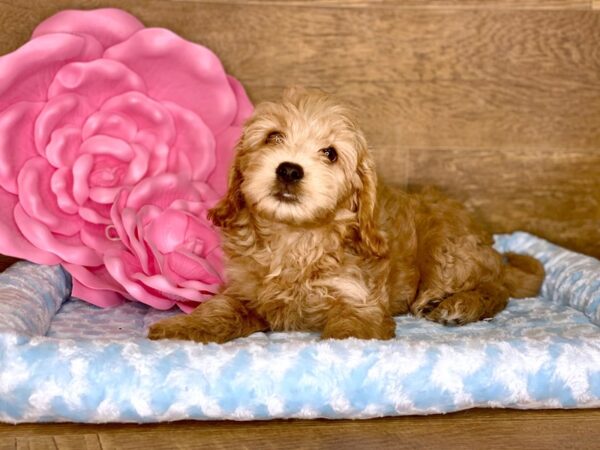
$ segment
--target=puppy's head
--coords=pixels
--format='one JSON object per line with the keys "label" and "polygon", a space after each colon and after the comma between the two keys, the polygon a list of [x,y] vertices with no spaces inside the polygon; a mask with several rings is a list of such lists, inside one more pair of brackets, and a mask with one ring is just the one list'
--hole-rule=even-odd
{"label": "puppy's head", "polygon": [[376,190],[376,176],[363,134],[357,127],[348,110],[326,94],[294,89],[286,91],[280,103],[263,103],[258,105],[253,115],[246,123],[236,150],[236,157],[229,176],[229,186],[227,196],[211,211],[210,216],[216,226],[226,228],[236,222],[238,214],[244,209],[263,218],[276,222],[300,226],[320,224],[333,219],[338,210],[346,208],[356,214],[361,243],[375,253],[383,252],[381,239],[375,230],[374,217]]}

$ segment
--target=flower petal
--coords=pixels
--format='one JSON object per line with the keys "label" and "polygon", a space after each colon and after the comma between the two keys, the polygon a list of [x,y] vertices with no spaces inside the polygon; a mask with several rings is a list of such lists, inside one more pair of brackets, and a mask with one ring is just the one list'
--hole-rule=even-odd
{"label": "flower petal", "polygon": [[80,128],[75,126],[67,125],[52,132],[49,142],[45,148],[45,154],[48,161],[51,165],[57,168],[63,168],[71,166],[75,161],[82,142]]}
{"label": "flower petal", "polygon": [[86,61],[100,57],[102,52],[100,44],[93,38],[68,34],[52,34],[33,39],[15,51],[0,58],[0,111],[17,101],[46,101],[48,88],[58,70],[67,63],[75,61]]}
{"label": "flower petal", "polygon": [[145,242],[145,222],[151,221],[153,216],[157,216],[161,212],[155,207],[150,205],[146,205],[138,211],[130,208],[121,208],[128,193],[123,191],[117,199],[111,210],[111,216],[117,236],[121,241],[124,247],[128,249],[136,259],[140,269],[147,273],[155,273],[157,264],[158,264],[154,259],[154,254]]}
{"label": "flower petal", "polygon": [[237,104],[237,113],[233,121],[232,125],[242,126],[245,122],[251,115],[254,109],[254,107],[251,102],[246,93],[241,83],[235,78],[227,74],[227,78],[236,98]]}
{"label": "flower petal", "polygon": [[132,189],[127,200],[127,207],[137,210],[146,205],[154,205],[164,209],[168,208],[175,200],[180,200],[197,201],[201,200],[198,192],[195,191],[190,181],[176,174],[168,173],[145,179],[144,179]]}
{"label": "flower petal", "polygon": [[160,252],[164,254],[169,253],[173,251],[182,244],[185,238],[189,220],[186,215],[174,210],[167,209],[151,222],[146,229],[145,236],[152,246]]}
{"label": "flower petal", "polygon": [[112,206],[110,213],[112,224],[107,227],[107,235],[109,235],[111,239],[120,240],[125,247],[129,247],[130,245],[129,238],[127,232],[131,227],[130,223],[135,224],[135,213],[132,211],[125,208],[129,191],[124,189],[118,193]]}
{"label": "flower petal", "polygon": [[96,251],[100,254],[105,252],[113,248],[117,249],[123,247],[122,243],[118,240],[110,238],[107,234],[107,226],[102,224],[85,223],[81,231],[80,236],[83,243],[88,247]]}
{"label": "flower petal", "polygon": [[54,170],[47,161],[40,157],[36,157],[27,161],[20,172],[18,178],[19,202],[23,209],[30,217],[34,218],[42,223],[51,231],[62,235],[71,236],[79,232],[83,224],[82,220],[77,215],[67,214],[58,206],[56,198],[51,188],[51,180]]}
{"label": "flower petal", "polygon": [[94,202],[100,204],[112,204],[122,187],[118,186],[119,187],[91,187],[89,193],[89,199]]}
{"label": "flower petal", "polygon": [[84,267],[68,263],[63,263],[62,266],[77,280],[89,288],[96,289],[101,289],[112,290],[121,293],[122,295],[126,295],[126,291],[120,286],[102,265],[93,267]]}
{"label": "flower petal", "polygon": [[[177,302],[176,303],[178,307],[179,307],[181,311],[187,314],[191,313],[198,307],[199,303],[195,302],[189,302],[179,301]],[[209,296],[206,300],[208,300],[208,299],[213,296]]]}
{"label": "flower petal", "polygon": [[216,148],[217,162],[213,171],[209,177],[208,182],[219,195],[223,196],[227,191],[227,187],[228,173],[234,158],[234,148],[241,135],[242,128],[237,126],[232,126],[216,137]]}
{"label": "flower petal", "polygon": [[166,255],[165,261],[169,271],[165,274],[173,274],[177,277],[172,280],[177,282],[181,286],[183,286],[187,280],[201,283],[204,287],[197,285],[193,289],[209,291],[215,293],[222,281],[214,269],[204,260],[189,252],[184,252],[178,251]]}
{"label": "flower petal", "polygon": [[50,17],[39,24],[33,32],[33,38],[52,33],[59,33],[84,34],[93,36],[96,40],[100,42],[105,49],[126,39],[144,26],[136,17],[120,9],[110,8],[99,9],[86,11],[80,10],[68,10],[62,11]]}
{"label": "flower petal", "polygon": [[72,129],[81,127],[85,119],[93,110],[87,99],[76,94],[65,94],[48,100],[36,120],[34,134],[35,144],[39,154],[43,156],[46,155],[46,148],[51,139],[52,134],[59,129],[64,128]]}
{"label": "flower petal", "polygon": [[216,162],[215,147],[216,149],[215,140],[212,131],[206,126],[200,117],[191,111],[171,102],[165,102],[164,105],[170,112],[174,118],[177,135],[175,142],[171,147],[169,166],[168,171],[182,173],[183,163],[183,156],[190,166],[190,175],[193,180],[205,181],[215,168]]}
{"label": "flower petal", "polygon": [[103,225],[107,225],[111,224],[110,213],[110,205],[96,203],[92,201],[87,201],[84,205],[79,208],[79,214],[82,219],[86,222]]}
{"label": "flower petal", "polygon": [[158,142],[171,144],[175,139],[176,131],[174,123],[170,113],[162,104],[154,100],[139,92],[134,91],[113,97],[106,101],[101,107],[101,111],[116,113],[130,118],[134,120],[139,130],[146,130],[150,131]]}
{"label": "flower petal", "polygon": [[51,190],[56,198],[58,207],[67,214],[77,214],[79,207],[72,196],[72,187],[73,183],[71,171],[67,168],[61,168],[56,170],[52,176],[51,175],[50,186]]}
{"label": "flower petal", "polygon": [[138,132],[137,125],[134,120],[117,112],[107,111],[97,111],[88,117],[82,129],[82,138],[87,139],[94,135],[99,134],[113,137],[121,139],[127,142],[131,142],[135,137]]}
{"label": "flower petal", "polygon": [[[203,182],[199,182],[195,181],[193,183],[195,190],[199,193],[203,203],[199,209],[205,211],[215,206],[218,201],[222,198],[222,194],[220,194],[213,189],[209,184]],[[192,211],[187,207],[183,208],[195,214],[199,213]]]}
{"label": "flower petal", "polygon": [[237,115],[237,104],[235,95],[228,81],[222,65],[218,57],[207,48],[185,40],[169,30],[156,28],[140,30],[122,43],[108,49],[105,53],[105,57],[120,61],[142,76],[146,83],[149,96],[160,101],[171,101],[197,113],[214,133],[220,133],[228,127]]}
{"label": "flower petal", "polygon": [[145,91],[145,85],[141,77],[120,62],[107,59],[99,59],[88,62],[76,62],[65,65],[56,74],[48,90],[48,99],[65,94],[75,93],[86,98],[96,109],[109,98],[131,91]]}
{"label": "flower petal", "polygon": [[[190,216],[190,218],[186,232],[186,242],[188,250],[199,256],[203,257],[211,252],[220,246],[220,240],[219,235],[210,222],[206,218],[201,216],[197,217]],[[202,242],[202,249],[195,250],[195,243]],[[205,217],[206,212],[202,213]]]}
{"label": "flower petal", "polygon": [[103,135],[97,135],[91,137],[83,142],[81,146],[81,153],[84,153],[92,155],[105,155],[119,160],[129,162],[134,156],[134,152],[130,145],[125,141],[121,139]]}
{"label": "flower petal", "polygon": [[228,173],[233,161],[235,151],[234,150],[241,135],[244,122],[250,117],[254,109],[243,87],[239,81],[233,77],[228,75],[228,80],[236,97],[237,105],[237,114],[231,126],[216,136],[216,154],[217,160],[214,170],[208,179],[208,182],[219,195],[224,196],[227,190],[227,185]]}
{"label": "flower petal", "polygon": [[8,108],[0,113],[0,187],[14,194],[17,194],[17,174],[28,159],[37,156],[33,139],[32,140],[35,120],[37,116],[43,107],[43,103],[20,102]]}
{"label": "flower petal", "polygon": [[217,246],[211,251],[206,254],[205,258],[208,263],[221,277],[222,282],[226,283],[224,265],[225,256],[223,250],[221,246]]}
{"label": "flower petal", "polygon": [[89,199],[89,187],[88,178],[93,166],[94,160],[92,155],[88,154],[81,154],[74,163],[72,168],[73,184],[73,197],[77,204],[82,205]]}
{"label": "flower petal", "polygon": [[137,281],[170,299],[178,301],[190,301],[201,302],[205,300],[210,296],[214,295],[219,286],[207,285],[205,289],[200,290],[193,288],[180,287],[175,285],[164,275],[155,275],[149,276],[142,273],[135,273],[132,278]]}
{"label": "flower petal", "polygon": [[155,294],[152,290],[147,288],[135,279],[136,274],[139,274],[141,268],[133,256],[126,252],[110,251],[104,254],[104,264],[110,274],[128,293],[133,299],[149,305],[157,309],[165,310],[171,308],[175,302]]}
{"label": "flower petal", "polygon": [[133,185],[140,181],[148,172],[150,156],[148,152],[143,150],[137,145],[132,145],[134,156],[130,162],[126,173],[123,179],[123,184],[128,185]]}
{"label": "flower petal", "polygon": [[2,254],[24,259],[40,264],[48,264],[50,265],[60,263],[60,258],[57,256],[38,247],[25,238],[19,229],[13,217],[13,212],[18,203],[18,197],[1,189],[0,190],[0,217],[3,217],[0,221],[0,254]]}
{"label": "flower petal", "polygon": [[[116,292],[111,290],[94,289],[86,286],[74,277],[73,278],[72,296],[80,299],[99,307],[108,308],[118,306],[124,303],[126,300],[123,296]],[[77,265],[72,267],[78,267]]]}
{"label": "flower petal", "polygon": [[167,171],[168,161],[170,153],[170,149],[168,145],[161,143],[157,143],[149,147],[147,143],[141,144],[145,140],[144,138],[150,134],[142,131],[136,137],[135,141],[132,145],[138,153],[149,155],[148,168],[147,172],[149,177],[159,175]]}
{"label": "flower petal", "polygon": [[96,252],[84,246],[78,236],[63,236],[59,239],[52,233],[48,229],[44,224],[36,219],[29,216],[18,203],[14,210],[14,218],[17,225],[23,236],[35,246],[46,251],[54,254],[64,261],[85,266],[96,266],[101,264],[101,259]]}

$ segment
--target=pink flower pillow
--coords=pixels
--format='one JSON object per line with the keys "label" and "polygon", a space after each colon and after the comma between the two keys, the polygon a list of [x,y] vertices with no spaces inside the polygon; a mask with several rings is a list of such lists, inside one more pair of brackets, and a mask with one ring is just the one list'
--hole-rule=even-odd
{"label": "pink flower pillow", "polygon": [[145,28],[136,18],[116,8],[87,11],[63,11],[38,25],[29,43],[0,59],[0,253],[44,264],[61,264],[73,275],[73,295],[100,306],[112,306],[128,298],[165,310],[176,304],[186,311],[215,293],[222,280],[222,257],[216,232],[206,220],[206,212],[225,192],[227,171],[243,122],[253,109],[240,83],[226,74],[219,60],[209,49],[187,41],[165,29]]}

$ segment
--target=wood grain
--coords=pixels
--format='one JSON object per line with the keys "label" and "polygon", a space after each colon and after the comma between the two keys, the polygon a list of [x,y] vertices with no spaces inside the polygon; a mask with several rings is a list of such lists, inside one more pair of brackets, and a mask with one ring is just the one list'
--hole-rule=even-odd
{"label": "wood grain", "polygon": [[575,441],[578,449],[597,448],[597,430],[600,425],[600,410],[543,411],[473,410],[454,414],[420,417],[405,417],[360,421],[280,421],[241,423],[227,422],[184,422],[169,424],[139,425],[84,425],[64,424],[0,426],[0,441],[14,446],[9,448],[150,449],[196,448],[227,449],[239,448],[260,449],[365,449],[428,448],[469,449],[477,448],[496,449],[548,449],[574,448]]}
{"label": "wood grain", "polygon": [[536,151],[470,150],[461,149],[455,150],[409,149],[409,184],[414,185],[434,184],[443,187],[445,191],[465,202],[473,211],[480,213],[495,232],[527,231],[586,254],[600,256],[600,151],[558,150]]}
{"label": "wood grain", "polygon": [[[184,3],[175,11],[169,2],[151,1],[145,3],[127,1],[118,3],[150,25],[169,27],[190,40],[205,44],[219,54],[228,70],[243,81],[255,102],[277,97],[285,85],[296,84],[319,87],[337,94],[358,107],[363,125],[374,146],[441,147],[597,148],[600,138],[600,65],[600,13],[572,11],[551,12],[459,11],[440,13],[433,11],[385,11],[374,8],[357,10],[340,8],[332,10],[272,6]],[[60,9],[74,3],[63,0],[49,8],[38,1],[29,1],[32,11]],[[32,17],[19,9],[15,21]],[[35,22],[20,28],[32,29]]]}
{"label": "wood grain", "polygon": [[[493,82],[458,81],[452,82],[433,81],[410,83],[372,83],[350,82],[315,85],[335,94],[344,101],[354,106],[359,113],[359,120],[372,147],[387,146],[430,148],[476,148],[480,147],[541,149],[550,147],[562,148],[596,149],[600,143],[600,84],[583,92],[579,91],[577,101],[569,100],[568,88],[564,93],[563,99],[544,95],[543,90],[515,86],[511,89],[499,89],[498,84]],[[246,82],[247,91],[255,102],[279,98],[284,86],[262,86],[253,82]]]}
{"label": "wood grain", "polygon": [[376,163],[377,171],[379,177],[379,181],[402,188],[408,187],[409,175],[409,149],[405,148],[383,147],[375,147],[372,150]]}
{"label": "wood grain", "polygon": [[185,4],[187,20],[159,11],[147,21],[174,29],[191,40],[203,43],[220,55],[227,69],[243,81],[253,101],[276,98],[285,85],[295,84],[318,87],[337,94],[357,107],[361,121],[373,145],[390,145],[425,148],[430,147],[561,148],[597,148],[600,140],[600,54],[595,49],[600,48],[600,14],[581,12],[526,12],[461,12],[443,13],[420,11],[394,12],[371,9],[358,11],[342,9],[332,11],[314,8],[228,6]]}
{"label": "wood grain", "polygon": [[102,446],[99,440],[99,436],[95,434],[87,435],[70,435],[51,436],[19,437],[14,439],[11,448],[9,440],[6,449],[10,448],[17,450],[101,450]]}
{"label": "wood grain", "polygon": [[415,9],[441,9],[445,10],[460,9],[481,9],[542,10],[590,9],[590,0],[170,0],[174,2],[211,3],[230,3],[265,5],[280,5],[306,7],[341,8],[376,8]]}
{"label": "wood grain", "polygon": [[[595,50],[600,43],[600,15],[592,12],[499,12],[461,11],[446,13],[427,11],[383,11],[375,9],[356,10],[336,9],[332,11],[315,8],[302,9],[277,6],[209,5],[185,4],[186,20],[162,10],[145,11],[146,22],[171,28],[193,41],[200,42],[217,52],[229,70],[243,81],[264,86],[279,86],[287,84],[320,85],[338,85],[346,83],[402,83],[484,81],[498,83],[499,97],[496,102],[517,100],[526,89],[539,97],[541,93],[555,101],[547,105],[556,108],[567,96],[575,102],[578,94],[589,89],[592,96],[598,92],[600,57]],[[517,88],[513,96],[502,95],[502,88],[509,90]],[[537,110],[546,105],[537,103],[533,106]],[[527,105],[530,98],[523,98],[523,104]]]}
{"label": "wood grain", "polygon": [[[422,12],[350,11],[293,10],[279,7],[255,10],[247,8],[229,8],[224,20],[234,25],[235,35],[223,33],[224,24],[207,7],[197,11],[197,22],[211,25],[191,29],[179,25],[181,33],[196,41],[204,43],[221,55],[227,68],[241,78],[255,102],[270,98],[287,84],[316,86],[337,94],[357,106],[364,126],[374,146],[388,144],[422,147],[545,147],[596,148],[600,138],[600,55],[595,50],[600,44],[600,15],[591,13],[562,13],[558,15],[545,13],[463,13],[442,14]],[[275,25],[265,27],[263,23],[276,24],[278,39],[272,39]],[[284,42],[293,42],[294,50],[285,50]]]}

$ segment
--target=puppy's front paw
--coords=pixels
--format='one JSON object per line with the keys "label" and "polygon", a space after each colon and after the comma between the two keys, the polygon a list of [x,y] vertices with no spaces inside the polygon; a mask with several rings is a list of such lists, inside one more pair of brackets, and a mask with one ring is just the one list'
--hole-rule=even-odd
{"label": "puppy's front paw", "polygon": [[378,324],[367,323],[356,318],[346,318],[331,320],[326,324],[321,336],[322,339],[346,339],[351,337],[368,340],[370,339],[385,340],[394,339],[396,324],[392,317],[388,317]]}
{"label": "puppy's front paw", "polygon": [[462,325],[479,320],[480,316],[478,309],[473,307],[466,302],[462,301],[456,296],[451,296],[442,301],[430,310],[423,312],[424,317],[431,321],[451,326]]}
{"label": "puppy's front paw", "polygon": [[190,340],[205,343],[217,341],[217,336],[211,336],[211,333],[204,330],[190,319],[191,316],[180,315],[157,322],[149,327],[148,338],[152,340],[167,339]]}
{"label": "puppy's front paw", "polygon": [[167,319],[165,319],[151,325],[148,331],[148,338],[153,340],[166,339],[186,339],[187,333],[185,329],[185,322],[182,317],[178,316]]}
{"label": "puppy's front paw", "polygon": [[425,317],[430,314],[439,306],[442,301],[441,299],[432,299],[427,302],[419,305],[415,305],[413,308],[413,314],[418,317]]}

